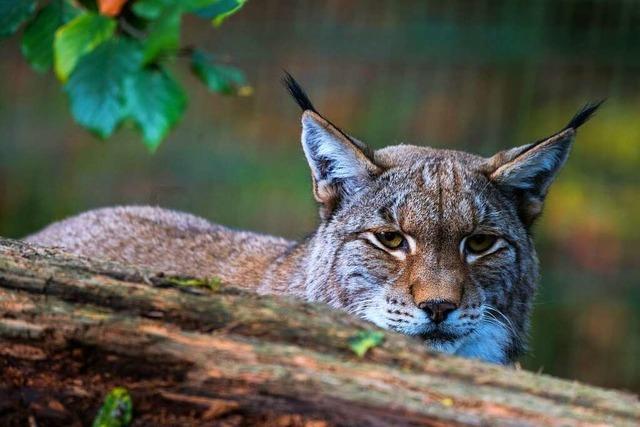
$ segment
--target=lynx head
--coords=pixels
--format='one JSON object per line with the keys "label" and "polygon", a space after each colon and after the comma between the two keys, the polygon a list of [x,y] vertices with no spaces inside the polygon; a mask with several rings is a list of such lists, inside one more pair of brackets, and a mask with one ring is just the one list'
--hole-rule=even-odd
{"label": "lynx head", "polygon": [[598,104],[586,107],[563,129],[550,137],[485,158],[463,152],[405,145],[397,145],[374,151],[342,131],[318,113],[296,82],[289,76],[284,81],[302,109],[302,145],[311,170],[314,196],[320,205],[321,223],[310,241],[305,285],[308,299],[325,302],[345,309],[384,328],[419,337],[434,349],[498,363],[509,363],[525,349],[529,313],[537,279],[537,260],[531,237],[531,226],[539,215],[549,187],[568,155],[577,129],[597,108]]}

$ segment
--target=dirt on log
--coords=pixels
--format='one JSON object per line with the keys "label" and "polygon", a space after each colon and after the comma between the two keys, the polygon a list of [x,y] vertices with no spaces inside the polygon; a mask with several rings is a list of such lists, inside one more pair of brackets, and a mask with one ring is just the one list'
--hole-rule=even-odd
{"label": "dirt on log", "polygon": [[133,426],[249,425],[306,426],[501,425],[637,425],[640,420],[640,404],[635,396],[541,375],[427,352],[418,341],[386,331],[384,341],[360,358],[350,349],[349,338],[364,330],[376,329],[371,325],[322,306],[260,296],[210,281],[206,286],[186,286],[200,283],[135,268],[72,256],[58,250],[34,247],[17,241],[0,239],[0,426],[90,425],[105,395],[116,386],[126,387],[132,395],[134,410]]}

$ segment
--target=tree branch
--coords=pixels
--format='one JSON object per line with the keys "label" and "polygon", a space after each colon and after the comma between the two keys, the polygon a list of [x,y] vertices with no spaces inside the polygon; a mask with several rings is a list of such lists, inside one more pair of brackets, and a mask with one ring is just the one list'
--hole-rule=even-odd
{"label": "tree branch", "polygon": [[116,385],[128,388],[134,398],[134,425],[197,425],[209,422],[224,425],[437,425],[450,424],[605,424],[634,425],[640,418],[640,404],[635,396],[526,372],[430,353],[417,341],[386,331],[384,342],[360,359],[349,349],[348,338],[374,326],[327,308],[286,299],[268,298],[223,285],[214,290],[180,286],[181,281],[142,269],[75,257],[54,249],[39,248],[0,238],[0,425],[27,424],[30,418],[42,424],[85,425],[92,421],[105,394]]}

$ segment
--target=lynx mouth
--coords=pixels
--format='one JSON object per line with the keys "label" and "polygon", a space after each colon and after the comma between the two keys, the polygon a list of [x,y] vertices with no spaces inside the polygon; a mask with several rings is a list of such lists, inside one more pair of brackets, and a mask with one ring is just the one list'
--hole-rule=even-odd
{"label": "lynx mouth", "polygon": [[425,333],[419,335],[420,339],[429,342],[452,342],[457,340],[461,338],[461,335],[443,331],[438,329]]}

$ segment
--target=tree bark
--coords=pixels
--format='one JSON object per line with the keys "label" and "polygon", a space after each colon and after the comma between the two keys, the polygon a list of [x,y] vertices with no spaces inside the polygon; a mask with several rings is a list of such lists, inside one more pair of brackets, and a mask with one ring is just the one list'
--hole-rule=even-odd
{"label": "tree bark", "polygon": [[282,298],[258,296],[227,285],[184,286],[185,281],[137,268],[72,256],[58,250],[34,247],[15,241],[0,239],[0,425],[90,425],[106,393],[118,385],[130,390],[135,411],[132,425],[277,425],[281,426],[484,425],[636,425],[640,420],[640,404],[637,397],[541,375],[427,352],[417,340],[386,331],[384,341],[360,358],[353,353],[347,341],[360,331],[376,329],[372,325],[325,307]]}

